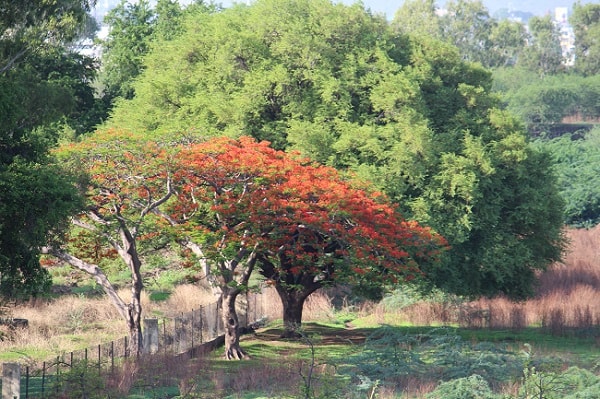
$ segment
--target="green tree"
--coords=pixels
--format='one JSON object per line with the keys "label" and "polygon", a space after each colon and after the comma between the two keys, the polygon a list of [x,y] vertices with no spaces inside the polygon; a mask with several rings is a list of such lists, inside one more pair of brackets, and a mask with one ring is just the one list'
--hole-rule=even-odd
{"label": "green tree", "polygon": [[103,53],[102,58],[102,71],[101,80],[104,87],[104,95],[108,102],[112,102],[114,98],[119,97],[129,99],[134,96],[134,90],[131,85],[134,78],[140,74],[144,57],[149,50],[150,44],[156,21],[154,12],[148,0],[142,0],[138,2],[129,2],[123,0],[106,15],[104,21],[110,28],[109,35],[102,42]]}
{"label": "green tree", "polygon": [[596,128],[582,136],[580,134],[566,135],[550,140],[538,139],[535,144],[549,152],[553,155],[556,161],[556,173],[558,177],[559,190],[566,203],[564,215],[566,224],[577,227],[585,227],[594,226],[600,222],[600,194],[597,189],[600,172],[600,129]]}
{"label": "green tree", "polygon": [[559,32],[549,15],[544,17],[534,17],[529,20],[529,28],[531,36],[529,45],[525,47],[519,58],[518,66],[519,65],[536,72],[541,76],[550,75],[555,74],[562,70],[562,63],[563,59]]}
{"label": "green tree", "polygon": [[573,12],[570,17],[569,22],[573,27],[575,35],[575,68],[577,72],[585,76],[592,76],[597,75],[600,70],[600,5],[592,3],[586,4],[582,4],[578,0],[573,6]]}
{"label": "green tree", "polygon": [[490,38],[490,34],[494,25],[495,21],[491,18],[487,9],[480,0],[459,0],[455,2],[451,0],[447,4],[447,13],[442,18],[442,37],[447,41],[455,45],[459,50],[464,59],[473,62],[479,62],[484,65],[487,65],[486,58],[491,47]]}
{"label": "green tree", "polygon": [[39,265],[40,250],[48,241],[60,239],[68,218],[79,206],[78,196],[71,179],[47,152],[55,145],[62,119],[79,118],[90,103],[89,78],[94,74],[87,59],[68,53],[65,46],[77,35],[92,1],[66,1],[40,2],[31,1],[21,2],[2,1],[0,19],[0,99],[1,118],[0,135],[0,289],[3,294],[11,296],[27,296],[39,293],[49,286],[49,276]]}
{"label": "green tree", "polygon": [[441,37],[440,17],[436,13],[437,8],[434,0],[408,0],[403,2],[401,7],[396,12],[391,26],[398,32],[406,34],[431,36],[437,38]]}
{"label": "green tree", "polygon": [[546,156],[531,149],[522,126],[511,116],[499,110],[500,103],[492,88],[491,72],[464,60],[457,47],[424,36],[396,35],[385,20],[367,13],[360,5],[346,6],[325,1],[259,0],[251,6],[238,5],[218,13],[195,13],[187,16],[185,34],[162,45],[147,57],[147,68],[135,84],[136,98],[118,104],[109,123],[166,135],[181,131],[191,137],[221,135],[237,137],[245,134],[272,142],[275,148],[296,149],[313,159],[371,181],[400,205],[403,216],[429,226],[448,239],[452,248],[441,267],[429,271],[430,278],[445,288],[463,294],[490,295],[499,291],[518,298],[530,294],[535,271],[559,258],[562,248],[562,207]]}
{"label": "green tree", "polygon": [[35,1],[23,1],[17,2],[9,0],[1,0],[0,5],[1,12],[0,19],[0,31],[2,35],[0,39],[0,73],[3,74],[14,67],[23,60],[25,55],[32,54],[71,41],[80,33],[90,8],[95,4],[95,0],[64,0],[39,2]]}
{"label": "green tree", "polygon": [[491,30],[489,39],[491,46],[487,55],[484,65],[493,68],[512,66],[516,64],[522,51],[526,44],[527,37],[525,27],[522,23],[508,20],[503,20],[493,25]]}

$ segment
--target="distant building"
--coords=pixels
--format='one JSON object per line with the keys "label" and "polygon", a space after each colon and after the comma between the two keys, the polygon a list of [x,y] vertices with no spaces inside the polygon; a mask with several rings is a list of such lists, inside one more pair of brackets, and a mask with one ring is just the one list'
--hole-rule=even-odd
{"label": "distant building", "polygon": [[567,66],[574,66],[575,48],[575,36],[573,28],[568,23],[568,7],[556,7],[554,11],[554,22],[558,29],[560,34],[560,43],[562,51],[563,63]]}

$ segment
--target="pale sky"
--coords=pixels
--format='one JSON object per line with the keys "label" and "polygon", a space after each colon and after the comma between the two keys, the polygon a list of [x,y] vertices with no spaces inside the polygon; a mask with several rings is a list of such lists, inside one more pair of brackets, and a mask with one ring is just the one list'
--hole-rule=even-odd
{"label": "pale sky", "polygon": [[[487,7],[492,16],[497,9],[505,8],[532,13],[536,15],[542,16],[548,12],[553,11],[555,7],[566,7],[571,8],[575,0],[528,0],[524,1],[510,0],[483,0],[484,5]],[[392,19],[397,9],[403,4],[404,0],[363,0],[362,3],[374,13],[384,13],[388,19]],[[232,4],[235,0],[216,0],[226,6]],[[340,1],[346,4],[352,4],[356,2],[355,0],[332,0],[335,1]],[[436,2],[439,6],[443,6],[447,0],[440,0]],[[238,0],[234,2],[251,3],[253,0]],[[588,3],[594,0],[583,0],[582,3]]]}

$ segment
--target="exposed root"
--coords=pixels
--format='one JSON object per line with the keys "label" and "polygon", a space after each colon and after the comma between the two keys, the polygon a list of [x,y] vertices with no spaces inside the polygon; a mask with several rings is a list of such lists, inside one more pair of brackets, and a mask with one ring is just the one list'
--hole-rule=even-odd
{"label": "exposed root", "polygon": [[229,348],[225,353],[225,358],[228,360],[245,360],[250,359],[249,355],[239,347],[232,347],[234,348]]}

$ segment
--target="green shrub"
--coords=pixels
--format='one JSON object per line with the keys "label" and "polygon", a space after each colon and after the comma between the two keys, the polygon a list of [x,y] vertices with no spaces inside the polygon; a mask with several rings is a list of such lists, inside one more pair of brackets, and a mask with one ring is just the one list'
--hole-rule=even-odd
{"label": "green shrub", "polygon": [[425,334],[404,334],[400,328],[386,326],[376,330],[367,340],[361,352],[348,358],[348,368],[343,371],[353,376],[362,375],[374,380],[380,380],[384,383],[400,376],[423,376],[432,377],[443,381],[464,378],[477,374],[491,384],[514,380],[520,376],[524,367],[523,355],[507,349],[505,345],[499,344],[467,342],[447,329],[435,329]]}
{"label": "green shrub", "polygon": [[501,397],[493,393],[485,379],[479,375],[475,374],[474,375],[444,382],[437,387],[436,390],[426,395],[426,399],[497,399]]}

